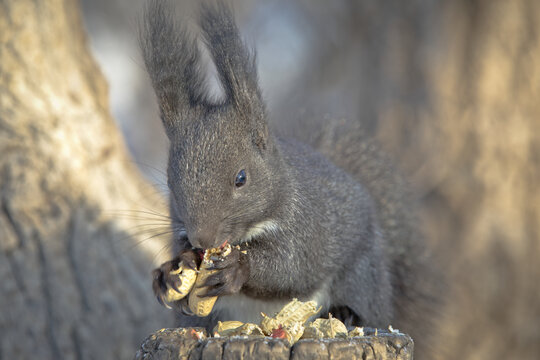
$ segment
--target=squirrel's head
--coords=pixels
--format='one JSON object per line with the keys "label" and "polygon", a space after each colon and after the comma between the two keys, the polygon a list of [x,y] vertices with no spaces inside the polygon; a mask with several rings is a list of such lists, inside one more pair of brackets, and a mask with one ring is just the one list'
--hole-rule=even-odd
{"label": "squirrel's head", "polygon": [[273,224],[268,221],[279,185],[278,156],[267,126],[264,104],[258,87],[255,60],[241,40],[231,12],[228,8],[203,6],[200,23],[204,38],[217,69],[225,94],[225,99],[219,103],[213,103],[206,94],[199,68],[199,54],[196,42],[173,22],[170,9],[162,1],[151,0],[148,6],[141,34],[141,44],[146,67],[150,75],[160,107],[162,121],[171,144],[168,167],[168,183],[171,194],[171,216],[183,224],[192,245],[201,248],[215,247],[226,241],[234,244],[249,239],[259,231],[271,229]]}

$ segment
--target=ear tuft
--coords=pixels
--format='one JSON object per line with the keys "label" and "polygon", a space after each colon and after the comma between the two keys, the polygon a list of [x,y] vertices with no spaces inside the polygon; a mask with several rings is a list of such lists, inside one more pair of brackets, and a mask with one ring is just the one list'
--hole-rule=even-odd
{"label": "ear tuft", "polygon": [[266,133],[260,132],[262,131],[257,131],[254,136],[253,141],[255,145],[259,150],[264,151],[267,149],[268,141],[268,135],[266,131]]}
{"label": "ear tuft", "polygon": [[203,32],[204,38],[215,64],[226,95],[227,101],[236,108],[245,111],[258,106],[262,103],[259,89],[256,68],[255,53],[247,48],[241,38],[231,10],[221,2],[214,6],[204,2],[201,9],[200,24]]}
{"label": "ear tuft", "polygon": [[200,55],[195,40],[188,35],[185,29],[177,25],[173,19],[173,8],[168,0],[149,0],[139,27],[139,41],[145,65],[157,97],[161,111],[164,125],[168,133],[178,126],[177,121],[186,121],[192,117],[192,112],[201,102],[204,92],[203,78],[199,72],[199,61]]}

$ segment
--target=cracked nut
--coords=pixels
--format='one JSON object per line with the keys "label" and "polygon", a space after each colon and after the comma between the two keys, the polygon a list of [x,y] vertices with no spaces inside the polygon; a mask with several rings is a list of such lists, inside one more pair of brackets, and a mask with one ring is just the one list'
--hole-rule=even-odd
{"label": "cracked nut", "polygon": [[227,246],[217,248],[209,249],[205,251],[203,260],[199,269],[199,273],[196,280],[195,285],[189,296],[188,303],[189,309],[196,315],[200,317],[208,316],[212,310],[215,303],[218,297],[199,297],[199,295],[203,294],[207,291],[207,287],[201,287],[209,276],[217,272],[219,270],[211,270],[214,261],[218,261],[231,253],[232,249],[230,244],[225,245]]}
{"label": "cracked nut", "polygon": [[179,268],[170,272],[171,275],[177,275],[181,281],[181,285],[176,290],[170,287],[168,287],[167,291],[164,297],[164,300],[169,303],[180,300],[186,296],[190,292],[194,285],[196,281],[197,277],[197,272],[194,270],[186,266],[181,262],[179,264]]}
{"label": "cracked nut", "polygon": [[302,338],[337,338],[335,337],[346,338],[348,335],[348,331],[345,325],[338,319],[334,318],[330,315],[328,319],[318,318],[314,322],[307,325],[303,334]]}
{"label": "cracked nut", "polygon": [[261,323],[261,327],[266,334],[271,334],[273,330],[281,326],[284,328],[290,328],[296,323],[305,324],[309,319],[311,317],[317,314],[321,309],[321,307],[317,308],[317,303],[314,301],[302,302],[295,298],[284,306],[274,317],[269,317],[263,313],[263,319]]}
{"label": "cracked nut", "polygon": [[224,322],[218,321],[218,324],[214,327],[213,332],[214,336],[264,336],[264,334],[258,325],[250,323],[243,323],[239,321],[226,321]]}

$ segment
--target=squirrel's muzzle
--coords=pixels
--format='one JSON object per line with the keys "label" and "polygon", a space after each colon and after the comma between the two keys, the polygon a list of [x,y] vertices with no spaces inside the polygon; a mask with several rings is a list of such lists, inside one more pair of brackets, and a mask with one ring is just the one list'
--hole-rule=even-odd
{"label": "squirrel's muzzle", "polygon": [[190,234],[188,233],[189,242],[190,242],[192,246],[202,249],[207,249],[216,247],[216,232],[210,227],[206,226],[205,228],[194,231]]}

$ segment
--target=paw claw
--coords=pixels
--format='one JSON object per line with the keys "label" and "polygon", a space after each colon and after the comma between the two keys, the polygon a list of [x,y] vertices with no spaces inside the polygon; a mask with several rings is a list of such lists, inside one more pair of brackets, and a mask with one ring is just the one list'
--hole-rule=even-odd
{"label": "paw claw", "polygon": [[[153,291],[159,303],[170,310],[172,307],[168,303],[166,299],[170,299],[169,292],[171,288],[178,293],[182,293],[180,289],[182,285],[182,281],[178,275],[179,265],[181,261],[184,261],[182,257],[183,255],[189,259],[193,259],[197,256],[194,251],[191,251],[191,255],[188,255],[189,251],[183,251],[182,254],[164,263],[158,268],[152,271],[152,279],[153,277],[152,285]],[[178,305],[173,301],[175,307]],[[191,265],[193,265],[194,261],[191,261]]]}
{"label": "paw claw", "polygon": [[212,287],[220,284],[223,283],[223,276],[222,272],[218,272],[217,274],[212,275],[208,277],[201,287]]}
{"label": "paw claw", "polygon": [[193,270],[197,270],[200,264],[201,259],[197,252],[194,250],[188,250],[186,249],[181,252],[179,256],[179,260],[181,260],[185,266]]}
{"label": "paw claw", "polygon": [[157,301],[163,306],[169,309],[172,309],[170,305],[164,301],[162,294],[158,294],[160,295],[156,295]]}
{"label": "paw claw", "polygon": [[180,287],[182,284],[181,280],[174,280],[176,281],[169,282],[169,286],[174,290],[177,292],[181,292]]}
{"label": "paw claw", "polygon": [[203,298],[208,297],[212,297],[219,296],[225,293],[225,288],[222,286],[217,287],[211,288],[204,293],[202,294],[197,295],[198,297]]}
{"label": "paw claw", "polygon": [[181,306],[181,312],[185,315],[190,316],[194,316],[195,314],[190,310],[192,309],[188,309],[190,308],[186,306]]}

